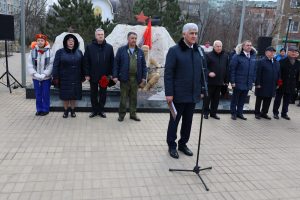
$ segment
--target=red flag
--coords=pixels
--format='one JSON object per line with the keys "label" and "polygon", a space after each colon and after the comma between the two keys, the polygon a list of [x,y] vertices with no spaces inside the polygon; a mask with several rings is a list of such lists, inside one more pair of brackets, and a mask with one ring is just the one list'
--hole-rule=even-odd
{"label": "red flag", "polygon": [[151,22],[151,18],[149,18],[147,27],[144,33],[143,37],[144,41],[144,45],[148,45],[150,50],[152,47],[152,33],[151,26],[152,28]]}

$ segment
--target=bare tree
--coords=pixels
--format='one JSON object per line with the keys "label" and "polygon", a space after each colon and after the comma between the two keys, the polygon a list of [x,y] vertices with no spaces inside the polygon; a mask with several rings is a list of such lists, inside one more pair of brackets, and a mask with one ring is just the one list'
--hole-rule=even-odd
{"label": "bare tree", "polygon": [[136,0],[122,0],[121,2],[120,0],[117,6],[118,8],[117,7],[118,12],[116,13],[116,17],[115,21],[119,23],[123,23],[127,24],[131,22],[134,18],[133,11],[133,6]]}

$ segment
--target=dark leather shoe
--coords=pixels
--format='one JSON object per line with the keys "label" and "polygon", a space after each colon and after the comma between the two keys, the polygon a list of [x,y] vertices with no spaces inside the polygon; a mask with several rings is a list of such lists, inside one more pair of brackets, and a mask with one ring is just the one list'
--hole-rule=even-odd
{"label": "dark leather shoe", "polygon": [[203,118],[204,116],[204,119],[208,119],[208,115],[204,114]]}
{"label": "dark leather shoe", "polygon": [[89,115],[89,118],[93,118],[98,115],[96,114],[98,113],[93,112]]}
{"label": "dark leather shoe", "polygon": [[282,115],[281,117],[287,120],[288,120],[292,119],[287,115]]}
{"label": "dark leather shoe", "polygon": [[40,116],[44,116],[49,114],[49,112],[40,112]]}
{"label": "dark leather shoe", "polygon": [[189,156],[193,156],[193,152],[186,146],[180,146],[179,145],[178,150],[182,152],[186,155]]}
{"label": "dark leather shoe", "polygon": [[76,117],[76,114],[74,109],[71,109],[71,117],[74,118]]}
{"label": "dark leather shoe", "polygon": [[300,107],[300,101],[299,104],[296,105],[299,107]]}
{"label": "dark leather shoe", "polygon": [[178,159],[179,158],[179,154],[178,154],[177,150],[172,148],[171,150],[169,147],[169,155],[173,158]]}
{"label": "dark leather shoe", "polygon": [[236,120],[236,115],[231,115],[231,119],[234,120]]}
{"label": "dark leather shoe", "polygon": [[68,118],[69,110],[65,110],[63,116],[63,118]]}
{"label": "dark leather shoe", "polygon": [[141,121],[140,118],[139,118],[136,116],[130,116],[130,120],[131,119],[135,121]]}
{"label": "dark leather shoe", "polygon": [[210,117],[215,119],[220,120],[220,117],[217,115],[210,115]]}
{"label": "dark leather shoe", "polygon": [[124,117],[120,117],[119,115],[118,120],[120,122],[124,121]]}
{"label": "dark leather shoe", "polygon": [[267,114],[262,114],[261,117],[262,118],[266,119],[271,120],[271,116],[270,118]]}
{"label": "dark leather shoe", "polygon": [[40,116],[41,114],[41,112],[36,112],[35,114],[36,116]]}
{"label": "dark leather shoe", "polygon": [[277,114],[274,114],[273,118],[274,116],[274,119],[277,119],[278,121],[279,117]]}
{"label": "dark leather shoe", "polygon": [[261,119],[260,115],[256,114],[255,117],[257,119]]}
{"label": "dark leather shoe", "polygon": [[237,115],[237,118],[239,118],[243,120],[247,120],[247,118],[242,115]]}
{"label": "dark leather shoe", "polygon": [[103,118],[106,118],[106,114],[103,112],[99,112],[99,116]]}

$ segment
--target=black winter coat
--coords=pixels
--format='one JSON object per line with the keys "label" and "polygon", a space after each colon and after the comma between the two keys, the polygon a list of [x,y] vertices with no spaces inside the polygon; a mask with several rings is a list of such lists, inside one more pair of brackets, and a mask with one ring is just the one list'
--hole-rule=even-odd
{"label": "black winter coat", "polygon": [[98,44],[96,40],[93,40],[93,42],[87,46],[84,55],[85,74],[86,76],[90,76],[90,81],[96,83],[100,80],[103,75],[107,76],[112,75],[112,71],[114,63],[114,56],[113,47],[104,40],[102,44]]}
{"label": "black winter coat", "polygon": [[[59,79],[59,95],[61,100],[80,100],[82,97],[82,81],[84,77],[83,68],[83,56],[82,52],[78,49],[79,45],[77,38],[75,36],[73,37],[70,34],[65,36],[64,41],[64,48],[58,50],[56,53],[53,65],[53,79]],[[70,37],[74,39],[75,43],[73,50],[68,49],[66,43]]]}
{"label": "black winter coat", "polygon": [[201,56],[198,50],[198,45],[194,43],[193,48],[189,48],[181,38],[178,44],[170,48],[167,54],[165,68],[164,76],[165,96],[173,96],[173,101],[176,103],[196,103],[200,101],[200,96],[203,91],[202,86],[203,86],[202,69],[202,64],[206,63],[204,56],[205,55]]}
{"label": "black winter coat", "polygon": [[277,85],[277,82],[280,78],[280,67],[279,62],[274,59],[273,58],[273,62],[266,57],[265,57],[258,61],[257,60],[257,65],[256,86],[260,85],[260,88],[256,88],[255,91],[256,96],[265,97],[271,97],[275,96],[276,89]]}
{"label": "black winter coat", "polygon": [[207,57],[206,62],[207,60],[207,67],[208,73],[213,72],[217,75],[214,77],[213,78],[208,76],[208,85],[222,86],[224,83],[228,83],[228,78],[229,72],[228,68],[229,64],[229,58],[227,54],[223,51],[219,54],[218,54],[213,50],[212,52],[208,53],[206,57]]}
{"label": "black winter coat", "polygon": [[285,93],[290,94],[294,94],[295,90],[299,75],[300,63],[297,59],[294,64],[294,65],[291,64],[289,59],[288,57],[279,61],[280,62],[281,78],[283,83],[282,87],[278,88],[281,90]]}

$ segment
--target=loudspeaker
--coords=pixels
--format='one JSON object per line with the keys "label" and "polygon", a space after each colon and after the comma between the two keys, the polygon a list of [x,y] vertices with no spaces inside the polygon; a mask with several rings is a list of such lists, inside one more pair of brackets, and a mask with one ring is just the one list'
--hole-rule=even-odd
{"label": "loudspeaker", "polygon": [[265,55],[265,49],[268,47],[272,45],[272,37],[259,37],[257,43],[258,56],[262,56]]}
{"label": "loudspeaker", "polygon": [[0,36],[0,40],[8,40],[12,41],[15,40],[14,33],[14,17],[11,15],[4,15],[0,14],[0,29],[1,27]]}

